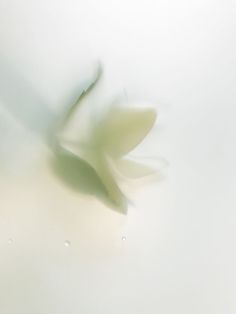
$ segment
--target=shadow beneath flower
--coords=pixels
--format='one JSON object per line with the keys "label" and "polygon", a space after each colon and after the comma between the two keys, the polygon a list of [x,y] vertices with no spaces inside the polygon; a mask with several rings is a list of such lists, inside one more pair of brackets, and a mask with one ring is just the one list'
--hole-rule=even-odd
{"label": "shadow beneath flower", "polygon": [[86,162],[76,156],[72,154],[61,154],[59,153],[54,155],[50,162],[52,169],[54,173],[66,186],[75,191],[84,194],[96,197],[101,201],[107,206],[113,210],[117,212],[124,213],[122,209],[115,205],[110,198],[107,192],[105,187],[101,181],[93,168],[89,166]]}

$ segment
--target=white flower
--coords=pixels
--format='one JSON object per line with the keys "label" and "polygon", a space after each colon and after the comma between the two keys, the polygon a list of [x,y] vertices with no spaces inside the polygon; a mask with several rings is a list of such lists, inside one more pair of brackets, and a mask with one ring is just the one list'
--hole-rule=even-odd
{"label": "white flower", "polygon": [[[156,112],[154,108],[141,108],[128,106],[114,105],[95,113],[95,117],[94,121],[87,121],[89,118],[81,113],[80,125],[81,127],[79,141],[67,141],[63,136],[63,131],[77,109],[79,113],[82,107],[81,101],[96,84],[101,76],[101,67],[99,67],[92,83],[82,93],[76,102],[66,113],[62,120],[58,123],[53,142],[54,151],[59,154],[71,153],[86,162],[89,166],[93,168],[105,187],[110,198],[116,206],[120,208],[123,213],[127,213],[127,203],[126,198],[118,185],[117,181],[116,172],[114,168],[120,161],[125,156],[140,143],[154,125],[156,118]],[[86,133],[84,130],[84,125],[86,125]]]}

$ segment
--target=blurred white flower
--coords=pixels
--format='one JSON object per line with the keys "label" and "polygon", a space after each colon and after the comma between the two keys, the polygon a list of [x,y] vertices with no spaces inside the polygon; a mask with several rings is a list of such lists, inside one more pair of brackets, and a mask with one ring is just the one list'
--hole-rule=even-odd
{"label": "blurred white flower", "polygon": [[[81,101],[96,84],[101,76],[101,67],[99,67],[92,82],[82,93],[77,101],[69,109],[58,124],[53,139],[53,143],[54,151],[58,154],[72,154],[83,160],[93,168],[105,187],[109,197],[116,206],[120,208],[123,213],[127,213],[127,201],[117,182],[117,172],[116,167],[126,155],[140,143],[148,133],[153,126],[156,120],[156,110],[152,107],[146,108],[141,108],[137,106],[133,106],[129,103],[118,104],[114,104],[103,110],[94,108],[93,120],[86,115],[85,110],[81,110],[83,106]],[[77,140],[69,140],[65,138],[64,131],[69,124],[76,110],[78,110],[78,116],[80,116],[78,129],[80,134],[78,135]]]}

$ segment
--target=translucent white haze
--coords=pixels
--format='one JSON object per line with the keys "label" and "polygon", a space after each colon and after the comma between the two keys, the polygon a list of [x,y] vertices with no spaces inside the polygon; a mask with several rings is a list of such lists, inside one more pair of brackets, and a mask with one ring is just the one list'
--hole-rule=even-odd
{"label": "translucent white haze", "polygon": [[[236,204],[235,195],[236,173],[235,123],[236,109],[236,41],[236,3],[232,0],[139,0],[87,0],[0,0],[0,252],[0,314],[66,314],[158,314],[219,314],[236,312],[236,255],[235,251],[236,225]],[[86,188],[87,176],[82,173],[78,189],[72,188],[56,174],[50,162],[51,154],[45,142],[47,131],[62,110],[77,98],[79,92],[90,79],[97,59],[104,64],[104,77],[98,89],[85,101],[103,107],[117,97],[125,97],[131,101],[139,100],[158,105],[158,124],[139,148],[138,154],[163,158],[169,165],[161,171],[160,179],[155,181],[123,183],[123,188],[132,201],[127,217],[110,208],[104,201],[102,192],[92,186],[90,191]]]}

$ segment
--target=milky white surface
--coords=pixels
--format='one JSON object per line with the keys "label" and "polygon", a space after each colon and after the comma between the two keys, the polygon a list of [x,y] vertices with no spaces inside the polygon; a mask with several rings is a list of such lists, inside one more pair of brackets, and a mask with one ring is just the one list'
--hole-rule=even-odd
{"label": "milky white surface", "polygon": [[[63,314],[67,313],[96,314],[174,314],[232,314],[236,312],[236,255],[235,251],[236,225],[236,206],[235,195],[236,173],[235,125],[236,107],[236,64],[235,59],[236,5],[234,0],[155,0],[99,0],[78,1],[46,0],[0,0],[0,188],[0,314]],[[161,170],[160,180],[150,181],[146,180],[124,185],[129,197],[133,202],[126,217],[110,209],[98,198],[80,191],[72,190],[53,174],[48,161],[50,153],[44,142],[46,129],[55,120],[58,113],[76,98],[78,91],[90,78],[97,59],[104,63],[104,78],[98,89],[87,101],[101,107],[122,93],[129,99],[140,99],[158,105],[158,124],[140,148],[139,153],[163,158],[169,165]]]}

